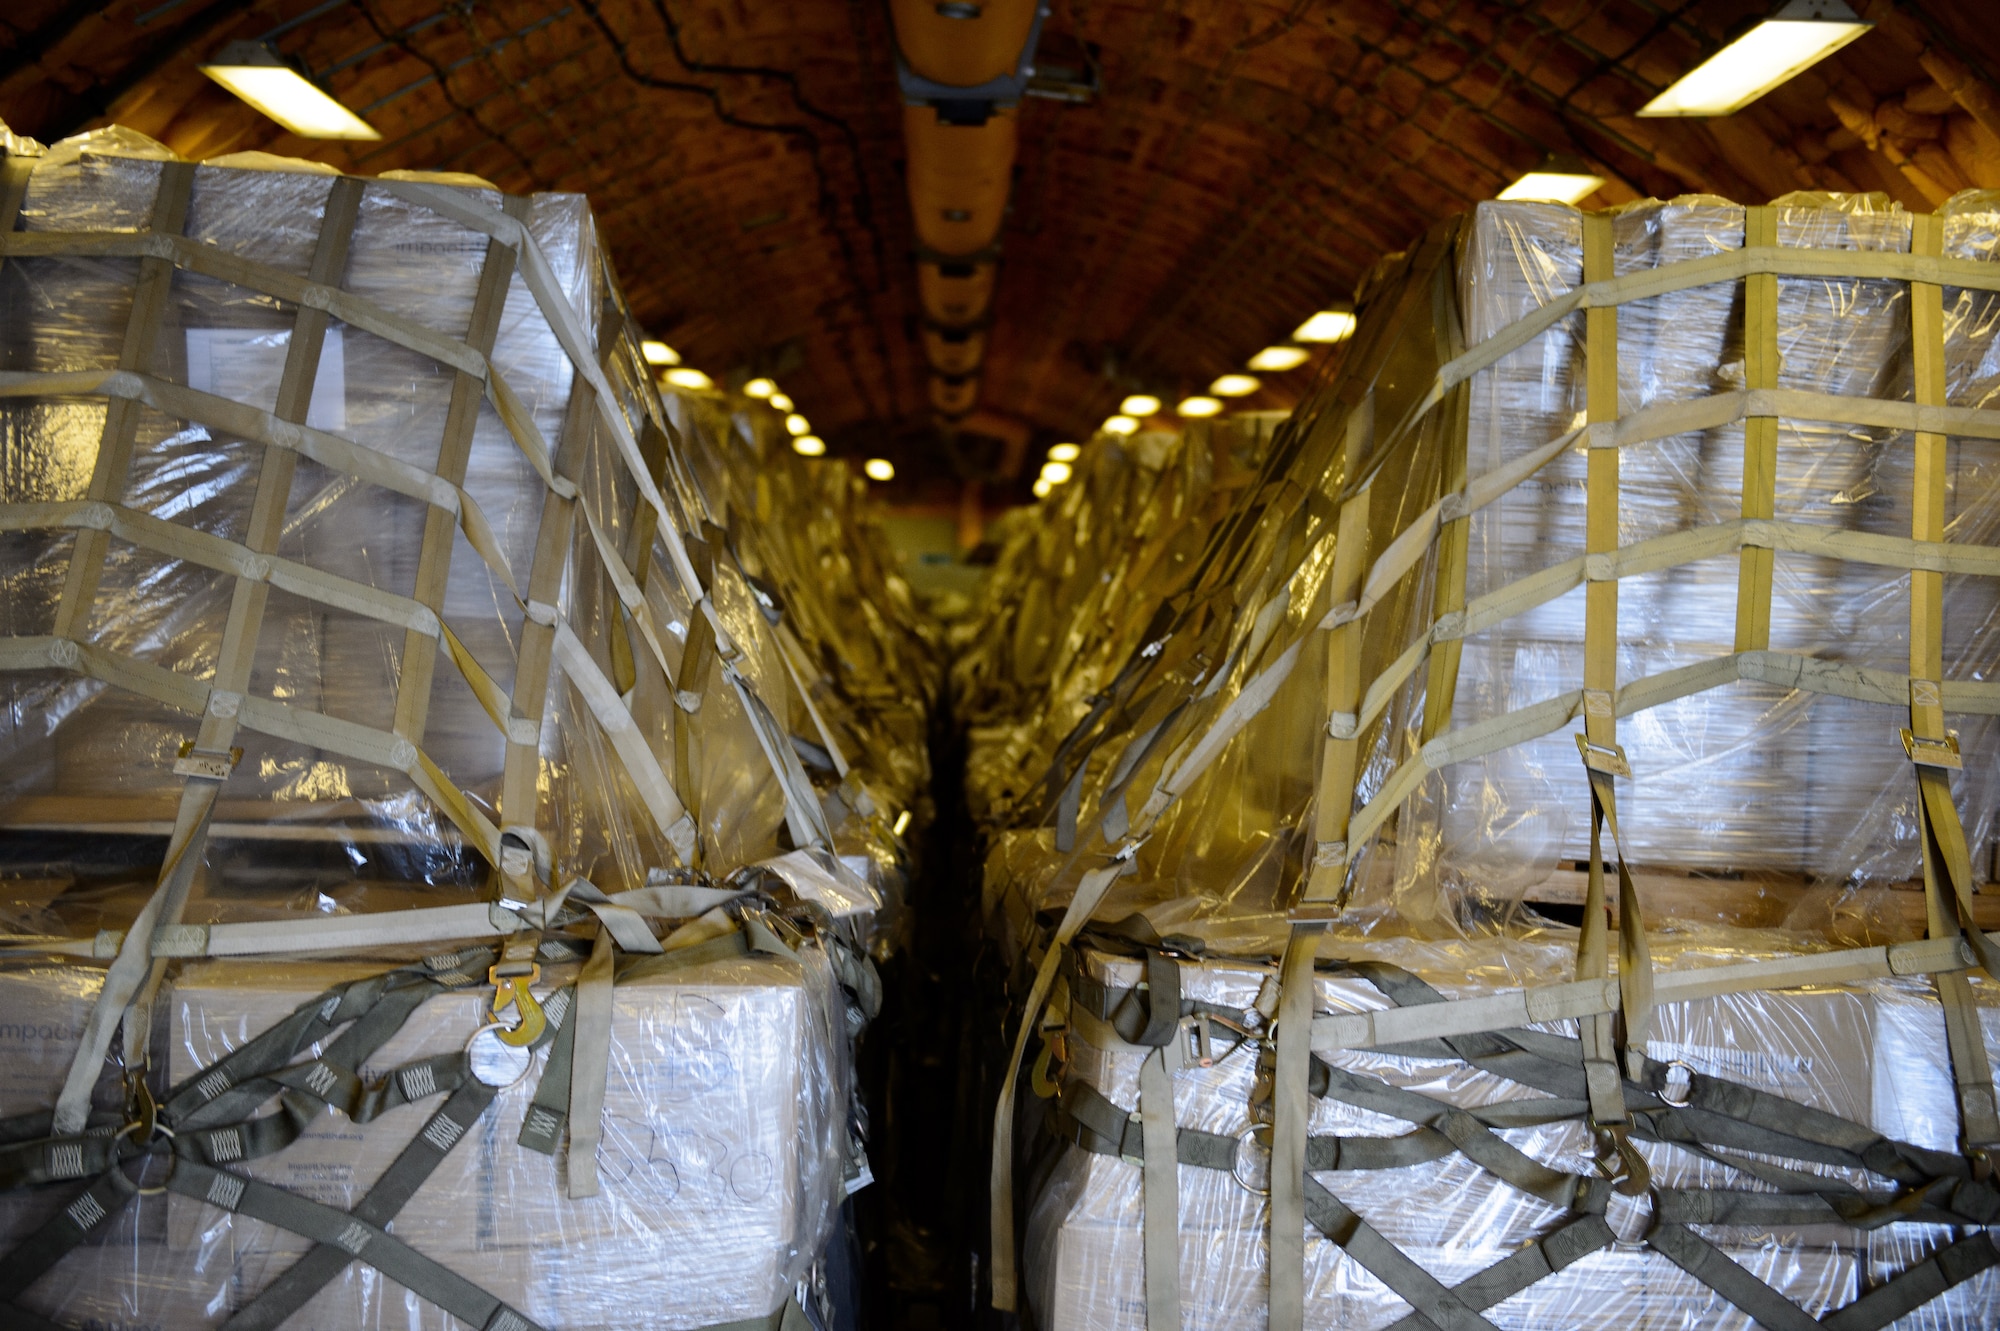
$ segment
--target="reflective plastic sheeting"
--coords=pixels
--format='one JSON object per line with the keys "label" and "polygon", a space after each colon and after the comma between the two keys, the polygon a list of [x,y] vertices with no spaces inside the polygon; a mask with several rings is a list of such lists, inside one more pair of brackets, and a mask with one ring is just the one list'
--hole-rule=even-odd
{"label": "reflective plastic sheeting", "polygon": [[[1906,881],[1918,872],[1913,786],[1888,708],[1740,681],[1649,708],[1622,721],[1619,734],[1635,770],[1619,811],[1627,854],[1637,862],[1726,870],[1771,870],[1867,883]],[[1588,854],[1588,793],[1567,732],[1515,746],[1445,773],[1442,862],[1473,882],[1504,877],[1506,865],[1580,860]],[[1909,400],[1909,305],[1903,283],[1878,280],[1779,277],[1776,331],[1784,390]],[[1909,434],[1783,418],[1779,427],[1775,517],[1838,530],[1909,536],[1914,452]],[[1627,413],[1744,389],[1742,283],[1729,281],[1629,303],[1618,308],[1620,409]],[[1770,647],[1886,671],[1909,670],[1908,574],[1900,570],[1781,551],[1776,558]],[[1488,203],[1472,214],[1460,277],[1469,343],[1476,344],[1581,283],[1581,213],[1555,205]],[[1574,314],[1472,380],[1468,472],[1475,478],[1582,424],[1583,314]],[[1621,685],[1734,651],[1739,559],[1734,552],[1619,581],[1618,668]],[[1743,427],[1740,422],[1620,448],[1618,535],[1624,545],[1737,519],[1743,506]],[[1453,723],[1466,726],[1581,686],[1585,591],[1580,587],[1466,640]],[[1489,594],[1584,551],[1585,447],[1582,443],[1471,517],[1468,596]],[[1743,245],[1744,208],[1704,196],[1628,206],[1611,221],[1619,275],[1728,252]],[[1791,195],[1774,205],[1780,246],[1907,251],[1910,218],[1877,196]],[[2000,532],[2000,456],[1990,441],[1954,440],[1949,448],[1950,540],[1990,544]],[[1947,581],[1947,678],[1976,676],[2000,644],[2000,614],[1991,579],[1959,577]],[[1975,405],[1992,342],[1991,295],[1947,293],[1946,356],[1952,405]],[[1943,219],[1947,255],[1996,260],[1991,202],[1973,197]],[[1967,831],[1977,845],[1990,840],[1997,775],[1990,756],[1967,766]],[[1991,718],[1955,718],[1966,751],[1993,752]]]}

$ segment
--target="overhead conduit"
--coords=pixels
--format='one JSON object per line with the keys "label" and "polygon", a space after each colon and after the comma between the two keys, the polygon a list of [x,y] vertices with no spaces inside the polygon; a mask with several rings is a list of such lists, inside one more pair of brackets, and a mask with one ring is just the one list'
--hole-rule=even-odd
{"label": "overhead conduit", "polygon": [[918,290],[925,321],[923,341],[931,372],[929,401],[945,422],[957,423],[976,406],[997,264],[996,244],[1007,204],[1016,149],[1017,115],[1043,10],[1037,0],[984,0],[980,3],[891,0],[900,55],[899,80],[906,103],[907,182],[918,247]]}

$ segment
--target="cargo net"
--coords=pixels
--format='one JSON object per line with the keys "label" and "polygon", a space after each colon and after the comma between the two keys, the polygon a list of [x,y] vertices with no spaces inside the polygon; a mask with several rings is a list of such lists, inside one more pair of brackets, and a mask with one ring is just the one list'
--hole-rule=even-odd
{"label": "cargo net", "polygon": [[[1562,1017],[1579,1021],[1573,1055],[1605,1177],[1645,1187],[1628,1149],[1636,1104],[1658,1096],[1644,1051],[1656,1005],[1706,995],[1935,973],[1960,1115],[1960,1156],[1941,1174],[1984,1186],[2000,1126],[1968,968],[2000,974],[1974,895],[1994,816],[1998,545],[2000,413],[1987,409],[2000,288],[2000,198],[1975,191],[1933,215],[1908,215],[1879,197],[1797,195],[1751,209],[1700,196],[1589,216],[1556,206],[1488,204],[1379,265],[1363,286],[1359,332],[1330,383],[1279,431],[1259,480],[1209,538],[1193,581],[1159,607],[1144,644],[1100,690],[1013,815],[988,867],[1009,935],[1027,941],[1044,906],[1061,913],[1026,995],[1017,1071],[1078,929],[1140,909],[1161,933],[1275,935],[1302,981],[1316,928],[1493,928],[1492,906],[1574,863],[1582,912],[1573,984],[1428,1006],[1409,1037],[1489,1033]],[[1754,922],[1791,926],[1742,948],[1805,954],[1655,977],[1633,848],[1653,867],[1781,878],[1833,909]],[[1285,981],[1293,1048],[1277,1040],[1272,1325],[1297,1326],[1305,1141],[1285,1116],[1304,1113],[1308,1026],[1330,1048],[1390,1039],[1310,1012],[1310,985]],[[1014,1303],[1012,1164],[995,1160],[996,1303]],[[1850,895],[1914,880],[1918,919],[1842,919]],[[1727,1270],[1712,1268],[1718,1290],[1784,1318]],[[1012,1081],[1001,1100],[997,1155],[1011,1151]],[[1655,925],[1683,907],[1671,890],[1651,899]],[[1818,951],[1917,932],[1928,941]]]}
{"label": "cargo net", "polygon": [[[1933,1080],[1949,1078],[1942,1048],[1930,1049],[1921,992],[1823,987],[1801,996],[1743,995],[1684,1003],[1663,1045],[1685,1057],[1633,1059],[1621,1087],[1628,1116],[1603,1166],[1582,1042],[1558,1003],[1524,1005],[1535,1024],[1506,1027],[1496,1012],[1479,1021],[1408,967],[1383,959],[1320,960],[1293,980],[1317,992],[1301,1086],[1284,1086],[1262,971],[1226,960],[1205,963],[1199,939],[1152,934],[1141,916],[1085,931],[1067,975],[1066,1020],[1032,1074],[1047,1142],[1137,1166],[1138,1189],[1118,1179],[1119,1165],[1061,1164],[1039,1152],[1029,1172],[1042,1184],[1029,1231],[1037,1325],[1177,1326],[1182,1290],[1194,1291],[1197,1324],[1217,1313],[1217,1290],[1261,1285],[1265,1219],[1291,1199],[1308,1227],[1364,1275],[1315,1242],[1286,1254],[1273,1233],[1269,1249],[1274,1322],[1284,1321],[1284,1261],[1303,1263],[1304,1324],[1397,1328],[1726,1326],[1881,1328],[1945,1296],[1924,1326],[1981,1326],[2000,1293],[1993,1269],[2000,1198],[1982,1158],[1915,1144],[1753,1083],[1752,1076],[1824,1104],[1897,1107],[1907,1128],[1943,1126],[1921,1103]],[[1271,1173],[1275,1150],[1302,1143],[1303,1172],[1289,1191]],[[1433,945],[1432,965],[1494,963],[1475,945]],[[1556,961],[1557,947],[1518,947],[1514,963]],[[1704,1073],[1694,1062],[1735,1061],[1749,1076]],[[1870,1060],[1906,1090],[1867,1084]],[[1279,1107],[1287,1093],[1300,1103],[1288,1129]],[[1120,1241],[1120,1224],[1140,1229],[1142,1242]],[[1463,974],[1448,983],[1462,996],[1476,983]],[[1156,1169],[1163,1153],[1184,1168]]]}
{"label": "cargo net", "polygon": [[583,873],[607,888],[642,885],[652,867],[727,870],[776,851],[781,823],[795,846],[831,844],[825,817],[789,737],[799,692],[821,672],[776,625],[783,609],[739,568],[668,425],[579,197],[507,198],[465,186],[163,162],[116,140],[8,161],[4,203],[11,363],[0,382],[9,418],[8,555],[9,819],[17,826],[114,830],[123,822],[170,837],[160,881],[186,885],[212,832],[342,846],[375,878],[477,890],[493,870],[525,901],[543,884]]}
{"label": "cargo net", "polygon": [[[856,495],[844,478],[746,477],[753,429],[710,403],[662,402],[580,196],[509,197],[463,177],[359,179],[257,154],[198,165],[117,128],[0,162],[1,417],[0,678],[9,695],[0,743],[10,890],[38,854],[58,889],[45,933],[0,936],[0,955],[85,959],[51,985],[103,977],[78,1007],[53,1109],[0,1125],[0,1180],[9,1186],[90,1182],[46,1225],[11,1210],[0,1302],[59,1284],[58,1258],[97,1245],[142,1185],[257,1217],[318,1246],[232,1326],[272,1325],[353,1261],[373,1268],[469,1326],[525,1331],[526,1316],[393,1237],[388,1222],[494,1095],[474,1084],[462,1049],[373,1078],[362,1063],[426,999],[483,983],[509,1028],[550,1053],[522,1145],[549,1155],[567,1135],[567,1195],[596,1195],[615,982],[752,952],[823,970],[836,935],[849,992],[873,993],[863,950],[897,856],[891,824],[921,788],[924,699],[896,605],[837,615],[887,588],[874,556],[829,548]],[[151,1047],[175,962],[303,952],[401,959],[478,940],[480,947],[328,993],[212,1068],[162,1090]],[[825,1238],[849,1157],[842,1063],[860,1015],[812,1018],[807,1054],[768,1054],[836,1109],[796,1134],[801,1174],[777,1181],[800,1217],[744,1327],[799,1317],[789,1293]],[[286,1147],[328,1105],[359,1122],[432,1095],[448,1095],[395,1173],[350,1214],[229,1171]],[[810,503],[812,532],[738,543],[730,515],[773,521],[772,498]],[[837,642],[890,675],[873,696],[829,687],[824,649]],[[762,570],[828,600],[791,615],[776,588],[744,565],[745,544]],[[538,1004],[529,988],[541,964],[578,962],[582,975]],[[904,756],[879,766],[845,756],[883,738]],[[33,1313],[8,1305],[0,1322],[36,1326]],[[835,817],[853,856],[834,854]]]}

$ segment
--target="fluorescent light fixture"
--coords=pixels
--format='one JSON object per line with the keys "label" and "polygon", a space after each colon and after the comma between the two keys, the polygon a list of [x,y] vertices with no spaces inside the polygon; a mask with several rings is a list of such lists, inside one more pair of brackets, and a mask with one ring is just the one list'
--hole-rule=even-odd
{"label": "fluorescent light fixture", "polygon": [[1064,442],[1052,446],[1048,451],[1047,456],[1050,461],[1068,463],[1073,462],[1080,456],[1081,448],[1073,442]]}
{"label": "fluorescent light fixture", "polygon": [[804,436],[811,433],[811,429],[808,419],[802,415],[794,413],[788,415],[785,420],[786,429],[792,436]]}
{"label": "fluorescent light fixture", "polygon": [[826,446],[823,440],[816,435],[805,434],[793,438],[792,447],[795,452],[804,457],[818,457],[825,454]]}
{"label": "fluorescent light fixture", "polygon": [[769,403],[775,410],[786,413],[791,413],[794,404],[791,399],[781,392],[773,392],[768,399]]}
{"label": "fluorescent light fixture", "polygon": [[1637,113],[1643,117],[1723,116],[1736,112],[1862,35],[1874,25],[1861,20],[1843,0],[1794,0],[1672,84]]}
{"label": "fluorescent light fixture", "polygon": [[1121,403],[1119,410],[1122,415],[1138,418],[1150,416],[1160,411],[1162,404],[1161,399],[1156,396],[1145,394],[1128,395]]}
{"label": "fluorescent light fixture", "polygon": [[1605,177],[1594,172],[1577,157],[1551,155],[1537,168],[1525,173],[1496,196],[1500,200],[1551,202],[1567,205],[1575,205],[1605,184]]}
{"label": "fluorescent light fixture", "polygon": [[1247,362],[1249,369],[1267,372],[1283,372],[1291,370],[1304,363],[1310,356],[1310,352],[1303,347],[1278,345],[1264,348]]}
{"label": "fluorescent light fixture", "polygon": [[1101,428],[1104,433],[1120,436],[1129,436],[1139,429],[1139,421],[1128,415],[1120,414],[1109,417],[1103,424]]}
{"label": "fluorescent light fixture", "polygon": [[678,366],[667,370],[663,376],[668,383],[678,388],[699,391],[707,391],[713,389],[714,385],[710,377],[697,369]]}
{"label": "fluorescent light fixture", "polygon": [[1039,474],[1041,479],[1049,481],[1053,485],[1059,485],[1067,482],[1073,474],[1070,464],[1058,461],[1049,461],[1042,466]]}
{"label": "fluorescent light fixture", "polygon": [[262,42],[238,41],[225,45],[210,63],[201,66],[202,72],[260,112],[304,138],[340,140],[380,140],[381,134],[314,84]]}
{"label": "fluorescent light fixture", "polygon": [[878,482],[888,482],[896,476],[894,466],[889,460],[881,458],[870,458],[864,464],[863,471],[869,478]]}
{"label": "fluorescent light fixture", "polygon": [[1356,316],[1350,311],[1328,310],[1315,313],[1294,331],[1291,339],[1296,342],[1319,344],[1339,343],[1352,335],[1356,327]]}
{"label": "fluorescent light fixture", "polygon": [[1182,417],[1195,418],[1213,417],[1223,410],[1223,403],[1215,397],[1197,395],[1185,398],[1176,406],[1176,413]]}
{"label": "fluorescent light fixture", "polygon": [[641,351],[647,364],[655,366],[672,366],[680,364],[681,358],[678,352],[664,342],[655,340],[642,341]]}
{"label": "fluorescent light fixture", "polygon": [[1219,397],[1242,397],[1255,392],[1262,385],[1256,377],[1245,374],[1227,374],[1217,378],[1210,386],[1210,392]]}
{"label": "fluorescent light fixture", "polygon": [[752,379],[745,383],[742,390],[746,396],[757,399],[768,399],[777,393],[777,387],[774,381],[768,378],[761,377]]}
{"label": "fluorescent light fixture", "polygon": [[1034,496],[1038,499],[1046,498],[1054,490],[1054,485],[1045,478],[1038,478],[1034,483],[1032,489]]}

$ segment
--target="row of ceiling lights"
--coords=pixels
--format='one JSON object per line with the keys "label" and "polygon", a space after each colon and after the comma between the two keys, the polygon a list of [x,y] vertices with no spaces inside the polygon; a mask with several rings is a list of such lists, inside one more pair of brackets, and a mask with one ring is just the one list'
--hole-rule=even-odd
{"label": "row of ceiling lights", "polygon": [[[1267,372],[1283,372],[1299,367],[1312,355],[1310,347],[1344,342],[1355,331],[1355,316],[1350,310],[1332,309],[1315,313],[1294,331],[1289,342],[1268,346],[1247,360],[1247,368]],[[1233,372],[1218,376],[1209,386],[1208,393],[1185,396],[1177,402],[1173,413],[1184,418],[1208,418],[1219,414],[1225,408],[1222,399],[1246,397],[1258,391],[1263,382],[1253,374]],[[1119,412],[1108,418],[1099,429],[1112,435],[1130,435],[1138,430],[1143,419],[1159,414],[1164,404],[1160,397],[1145,393],[1129,395],[1120,404]]]}
{"label": "row of ceiling lights", "polygon": [[[1311,348],[1343,342],[1355,332],[1356,317],[1349,309],[1330,309],[1316,312],[1294,331],[1289,341],[1264,348],[1246,361],[1249,369],[1267,372],[1286,372],[1304,364],[1312,354]],[[1255,393],[1263,384],[1254,374],[1234,372],[1218,376],[1209,386],[1208,393],[1184,397],[1175,404],[1174,415],[1189,419],[1211,418],[1223,412],[1225,398],[1239,398]],[[1125,396],[1117,413],[1105,419],[1099,432],[1122,437],[1137,433],[1145,419],[1160,414],[1165,404],[1159,396],[1144,393]],[[1044,498],[1070,479],[1081,448],[1075,442],[1062,442],[1051,447],[1032,490],[1037,498]]]}
{"label": "row of ceiling lights", "polygon": [[[892,5],[899,37],[899,76],[908,106],[906,129],[912,141],[912,202],[922,237],[939,195],[965,190],[980,206],[939,212],[952,236],[920,262],[919,283],[928,315],[941,322],[924,340],[935,369],[933,403],[950,419],[970,410],[985,337],[973,327],[991,301],[993,262],[990,248],[1006,195],[1005,168],[933,151],[944,144],[935,131],[990,126],[980,139],[994,138],[996,160],[1012,163],[1014,104],[1030,72],[1039,0],[997,0],[989,6],[898,0]],[[1675,82],[1638,112],[1643,117],[1713,117],[1737,112],[1870,30],[1844,0],[1784,0],[1774,13]],[[229,91],[303,138],[379,140],[380,134],[306,77],[300,66],[267,43],[238,41],[223,46],[201,70]],[[1579,159],[1553,156],[1503,189],[1498,198],[1576,204],[1606,182]],[[1355,329],[1352,311],[1326,310],[1305,321],[1288,343],[1267,347],[1246,362],[1249,370],[1283,373],[1305,362],[1311,345],[1344,341]],[[773,381],[760,377],[743,386],[782,412],[796,452],[811,458],[825,454],[826,446]],[[1182,418],[1210,418],[1223,410],[1222,398],[1248,396],[1261,386],[1254,374],[1232,373],[1216,378],[1208,393],[1185,397],[1174,408]],[[647,341],[644,354],[672,386],[698,391],[714,389],[711,377],[689,366],[664,342]],[[1128,435],[1164,405],[1156,396],[1135,393],[1101,427],[1107,434]],[[1070,478],[1079,446],[1064,442],[1053,447],[1034,488],[1040,498]],[[863,468],[874,481],[893,479],[893,464],[874,457]],[[937,187],[919,188],[918,165],[938,177]]]}
{"label": "row of ceiling lights", "polygon": [[[1758,24],[1677,81],[1637,113],[1647,117],[1727,116],[1743,108],[1868,31],[1874,25],[1860,20],[1844,0],[1786,0],[1771,18]],[[1537,168],[1525,173],[1497,195],[1501,200],[1554,202],[1575,205],[1607,182],[1577,158],[1552,154]],[[1351,310],[1318,311],[1295,331],[1290,343],[1270,346],[1248,359],[1247,369],[1283,373],[1304,363],[1311,354],[1306,345],[1337,343],[1352,335],[1357,324]],[[1188,396],[1176,403],[1175,414],[1184,418],[1210,418],[1223,411],[1222,399],[1251,395],[1262,386],[1254,374],[1230,373],[1213,380],[1208,393]],[[1143,420],[1160,412],[1163,400],[1149,393],[1128,395],[1100,428],[1103,433],[1126,437],[1138,431]],[[1062,442],[1051,449],[1033,490],[1042,498],[1071,478],[1078,445]]]}
{"label": "row of ceiling lights", "polygon": [[[793,451],[806,458],[822,457],[828,451],[824,440],[812,432],[808,418],[795,410],[793,400],[781,391],[775,381],[767,377],[756,377],[742,384],[741,392],[746,396],[766,402],[773,410],[782,414]],[[659,370],[661,379],[667,384],[683,390],[702,392],[716,390],[714,379],[702,371],[683,364],[679,353],[663,341],[647,340],[642,343],[642,352],[647,363]],[[895,478],[894,466],[889,460],[877,457],[864,461],[863,471],[872,480],[886,482]]]}

